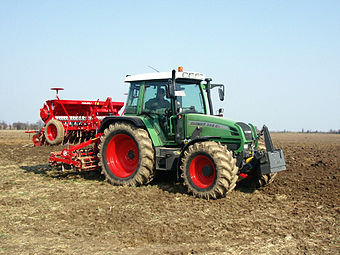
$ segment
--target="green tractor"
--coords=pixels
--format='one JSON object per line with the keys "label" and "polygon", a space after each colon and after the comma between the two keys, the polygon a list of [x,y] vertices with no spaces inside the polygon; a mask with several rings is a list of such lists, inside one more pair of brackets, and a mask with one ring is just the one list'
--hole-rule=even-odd
{"label": "green tractor", "polygon": [[[115,185],[143,185],[149,183],[153,178],[156,171],[174,171],[183,178],[184,184],[193,195],[207,199],[225,197],[227,193],[234,189],[237,181],[243,180],[251,185],[262,186],[268,184],[278,171],[285,170],[285,162],[282,150],[274,148],[266,125],[259,134],[253,125],[221,118],[222,109],[214,116],[211,95],[211,90],[217,87],[220,100],[224,100],[224,84],[212,84],[211,80],[200,73],[188,72],[179,69],[179,71],[165,72],[127,76],[125,81],[130,83],[130,87],[124,114],[120,116],[105,117],[99,131],[104,134],[100,137],[98,159],[103,172],[109,182]],[[259,141],[263,134],[266,149],[260,148]]]}

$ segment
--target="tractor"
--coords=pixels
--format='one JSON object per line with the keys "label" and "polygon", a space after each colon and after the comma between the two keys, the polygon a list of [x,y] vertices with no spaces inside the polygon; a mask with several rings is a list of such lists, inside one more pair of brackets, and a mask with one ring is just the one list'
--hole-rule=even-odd
{"label": "tractor", "polygon": [[[189,192],[195,196],[210,199],[225,197],[227,193],[234,189],[238,181],[245,181],[250,185],[263,186],[272,181],[276,173],[286,169],[284,157],[282,150],[274,148],[267,126],[263,126],[262,130],[258,131],[254,125],[229,120],[222,117],[222,108],[214,115],[212,99],[212,90],[217,88],[219,99],[223,102],[225,88],[224,84],[215,84],[201,73],[185,71],[181,68],[170,72],[159,72],[127,76],[125,82],[130,84],[128,96],[124,114],[120,116],[109,116],[104,118],[100,126],[96,149],[99,153],[95,156],[107,180],[114,185],[145,185],[152,181],[156,171],[175,171],[182,179]],[[265,147],[260,145],[262,139]]]}

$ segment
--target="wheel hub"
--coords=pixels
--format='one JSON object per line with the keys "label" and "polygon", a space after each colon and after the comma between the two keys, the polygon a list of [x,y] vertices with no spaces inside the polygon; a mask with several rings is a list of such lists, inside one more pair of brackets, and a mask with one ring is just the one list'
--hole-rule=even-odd
{"label": "wheel hub", "polygon": [[212,175],[213,173],[213,169],[210,165],[206,165],[202,167],[202,173],[204,177],[207,177]]}
{"label": "wheel hub", "polygon": [[131,160],[135,158],[135,152],[133,150],[129,150],[128,153],[128,158]]}

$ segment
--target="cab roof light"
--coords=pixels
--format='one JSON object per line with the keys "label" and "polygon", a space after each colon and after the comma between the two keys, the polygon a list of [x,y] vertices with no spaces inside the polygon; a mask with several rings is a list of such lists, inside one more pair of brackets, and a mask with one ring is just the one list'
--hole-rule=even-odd
{"label": "cab roof light", "polygon": [[178,72],[183,72],[183,67],[181,66],[179,67],[178,68]]}

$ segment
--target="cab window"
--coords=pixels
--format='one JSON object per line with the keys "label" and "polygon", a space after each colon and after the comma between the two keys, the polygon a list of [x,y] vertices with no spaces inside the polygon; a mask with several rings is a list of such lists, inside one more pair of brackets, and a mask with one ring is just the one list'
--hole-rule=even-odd
{"label": "cab window", "polygon": [[126,106],[125,110],[125,114],[136,114],[137,112],[138,99],[140,90],[140,84],[135,83],[131,83],[130,88],[129,95],[128,97]]}
{"label": "cab window", "polygon": [[178,102],[177,109],[181,112],[185,112],[196,113],[205,114],[205,107],[201,91],[200,85],[198,84],[189,84],[181,83],[177,82],[176,85],[177,101]]}

